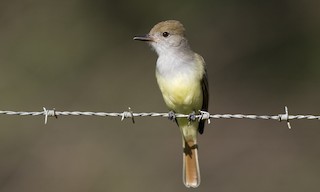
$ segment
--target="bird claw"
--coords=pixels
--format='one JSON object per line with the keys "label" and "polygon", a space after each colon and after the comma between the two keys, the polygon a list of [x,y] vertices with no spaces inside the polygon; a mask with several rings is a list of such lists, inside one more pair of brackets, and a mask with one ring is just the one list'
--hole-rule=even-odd
{"label": "bird claw", "polygon": [[174,112],[173,111],[169,111],[168,114],[168,119],[172,121],[175,121],[176,120],[176,116]]}
{"label": "bird claw", "polygon": [[196,116],[194,111],[188,115],[188,120],[191,121],[195,121],[196,120]]}

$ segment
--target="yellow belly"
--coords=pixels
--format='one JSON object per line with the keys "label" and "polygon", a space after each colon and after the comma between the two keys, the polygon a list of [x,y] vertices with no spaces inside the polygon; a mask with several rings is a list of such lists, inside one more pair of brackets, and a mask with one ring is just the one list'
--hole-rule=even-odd
{"label": "yellow belly", "polygon": [[196,78],[188,76],[183,76],[178,76],[174,78],[166,79],[157,75],[157,80],[165,102],[169,109],[174,111],[178,113],[190,113],[194,111],[197,112],[201,109],[202,103],[202,91],[201,87],[200,80]]}

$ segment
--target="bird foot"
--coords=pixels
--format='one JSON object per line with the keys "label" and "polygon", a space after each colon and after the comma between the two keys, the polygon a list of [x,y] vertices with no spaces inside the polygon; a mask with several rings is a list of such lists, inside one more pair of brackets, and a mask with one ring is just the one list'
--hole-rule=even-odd
{"label": "bird foot", "polygon": [[194,111],[188,115],[188,120],[191,121],[195,121],[196,120],[196,116]]}
{"label": "bird foot", "polygon": [[172,121],[175,121],[176,120],[176,116],[174,112],[173,111],[169,111],[168,114],[168,119]]}

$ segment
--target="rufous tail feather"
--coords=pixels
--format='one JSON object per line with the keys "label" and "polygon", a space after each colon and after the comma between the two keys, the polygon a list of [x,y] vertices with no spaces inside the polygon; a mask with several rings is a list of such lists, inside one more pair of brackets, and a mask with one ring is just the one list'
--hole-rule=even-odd
{"label": "rufous tail feather", "polygon": [[200,184],[200,172],[198,158],[198,147],[195,141],[186,141],[184,142],[183,165],[183,181],[186,187],[190,187],[195,188],[199,186]]}

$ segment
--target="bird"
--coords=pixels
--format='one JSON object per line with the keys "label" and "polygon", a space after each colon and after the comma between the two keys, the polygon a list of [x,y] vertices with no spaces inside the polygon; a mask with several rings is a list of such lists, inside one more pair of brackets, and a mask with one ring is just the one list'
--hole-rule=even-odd
{"label": "bird", "polygon": [[[200,172],[198,156],[198,143],[197,141],[198,131],[201,135],[204,131],[205,120],[195,121],[195,115],[202,111],[208,111],[209,95],[209,91],[206,65],[202,56],[194,52],[190,47],[187,39],[185,35],[185,29],[182,23],[176,20],[168,20],[157,23],[146,35],[134,36],[134,40],[144,41],[148,42],[158,55],[156,66],[156,79],[163,97],[165,103],[170,111],[168,116],[175,121],[180,129],[182,137],[183,155],[183,182],[186,187],[197,188],[200,184]],[[184,114],[189,114],[187,118],[175,117],[175,113]]]}

